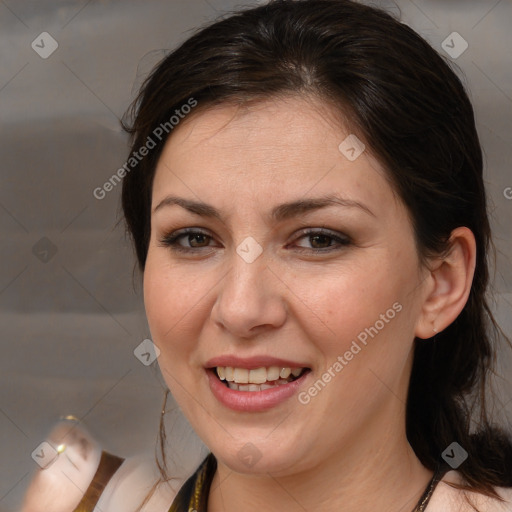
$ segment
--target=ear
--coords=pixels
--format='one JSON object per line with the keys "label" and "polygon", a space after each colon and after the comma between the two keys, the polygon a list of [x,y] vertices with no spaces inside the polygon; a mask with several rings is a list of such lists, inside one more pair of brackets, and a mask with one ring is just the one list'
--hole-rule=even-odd
{"label": "ear", "polygon": [[431,260],[427,280],[430,283],[415,330],[415,337],[426,339],[430,338],[450,325],[458,316],[464,307],[468,299],[474,275],[476,260],[476,245],[475,238],[471,230],[466,227],[459,227],[452,231],[449,242],[450,248],[447,255]]}

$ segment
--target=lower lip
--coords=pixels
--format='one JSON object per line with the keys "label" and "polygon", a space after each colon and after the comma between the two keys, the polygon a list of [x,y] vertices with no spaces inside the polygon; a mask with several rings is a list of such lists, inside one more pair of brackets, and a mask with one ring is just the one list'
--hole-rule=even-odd
{"label": "lower lip", "polygon": [[208,369],[206,372],[208,376],[210,388],[217,400],[227,407],[236,411],[249,412],[261,412],[272,408],[283,402],[297,393],[310,371],[306,371],[303,375],[294,381],[261,391],[241,391],[233,390],[226,386],[215,374],[215,369]]}

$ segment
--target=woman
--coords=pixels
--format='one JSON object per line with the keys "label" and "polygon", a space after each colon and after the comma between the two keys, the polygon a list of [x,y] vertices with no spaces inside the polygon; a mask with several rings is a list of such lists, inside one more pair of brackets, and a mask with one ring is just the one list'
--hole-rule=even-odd
{"label": "woman", "polygon": [[[194,474],[162,500],[164,486],[157,487],[151,510],[229,512],[236,510],[409,511],[512,511],[512,444],[509,436],[493,425],[485,407],[484,391],[493,358],[496,327],[485,298],[488,279],[487,258],[490,236],[482,174],[482,156],[470,102],[459,79],[439,55],[412,30],[380,10],[347,0],[285,0],[242,11],[203,29],[167,56],[147,79],[133,108],[132,150],[123,183],[122,206],[144,281],[145,308],[163,377],[193,428],[212,452]],[[101,510],[116,509],[99,497]]]}

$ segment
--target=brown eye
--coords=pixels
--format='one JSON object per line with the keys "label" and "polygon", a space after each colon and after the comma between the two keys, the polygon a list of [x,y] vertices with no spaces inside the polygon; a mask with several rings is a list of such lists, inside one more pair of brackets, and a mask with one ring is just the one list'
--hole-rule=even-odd
{"label": "brown eye", "polygon": [[[297,239],[299,240],[304,239],[309,240],[312,252],[329,252],[351,244],[350,240],[347,236],[320,229],[322,230],[306,230],[302,232],[302,236]],[[301,251],[308,248],[301,247]]]}
{"label": "brown eye", "polygon": [[[314,248],[323,248],[331,246],[332,239],[333,238],[326,235],[321,234],[319,235],[311,235],[309,236],[310,240],[311,241],[313,246],[318,245]],[[317,246],[319,245],[321,246],[319,247]]]}
{"label": "brown eye", "polygon": [[[192,247],[196,247],[201,246],[205,241],[206,238],[208,242],[210,237],[202,233],[198,233],[196,234],[188,234],[188,242],[191,243]],[[196,241],[198,245],[194,245]]]}
{"label": "brown eye", "polygon": [[[189,252],[194,251],[194,249],[202,249],[207,247],[211,247],[210,242],[214,239],[208,233],[191,228],[185,229],[164,235],[159,241],[159,245],[163,247],[167,247],[174,251]],[[184,239],[185,244],[181,243]]]}

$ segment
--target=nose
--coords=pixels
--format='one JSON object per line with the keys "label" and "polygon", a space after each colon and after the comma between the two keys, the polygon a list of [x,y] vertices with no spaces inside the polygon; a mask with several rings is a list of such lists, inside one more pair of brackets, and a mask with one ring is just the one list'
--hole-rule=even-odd
{"label": "nose", "polygon": [[211,312],[212,320],[236,338],[251,338],[267,330],[278,328],[284,324],[287,315],[286,300],[286,286],[267,265],[267,259],[265,251],[255,260],[250,263],[233,250],[231,267],[219,285],[219,291]]}

